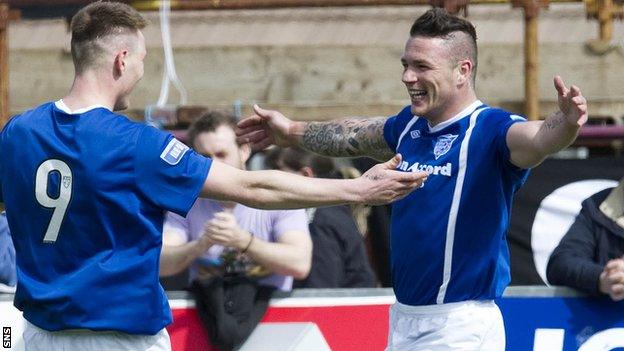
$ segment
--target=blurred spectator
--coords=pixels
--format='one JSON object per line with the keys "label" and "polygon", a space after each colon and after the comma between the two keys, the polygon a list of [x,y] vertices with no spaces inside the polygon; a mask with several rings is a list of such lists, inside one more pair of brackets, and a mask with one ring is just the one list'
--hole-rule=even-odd
{"label": "blurred spectator", "polygon": [[[313,242],[312,267],[309,276],[304,280],[295,282],[295,287],[308,288],[330,288],[375,287],[375,278],[369,263],[360,229],[366,230],[366,218],[370,210],[368,206],[356,205],[351,208],[347,206],[339,206],[325,207],[307,210],[311,237]],[[339,173],[332,159],[318,156],[300,149],[290,148],[288,149],[276,149],[267,156],[268,165],[281,170],[299,174],[309,177],[332,178],[350,178],[359,176],[359,172],[351,167],[344,167]],[[359,227],[354,220],[354,216],[359,219]]]}
{"label": "blurred spectator", "polygon": [[624,300],[624,177],[617,187],[604,190],[583,201],[581,211],[568,231],[551,255],[547,269],[547,278],[551,284],[569,286],[595,296],[608,295],[613,301]]}
{"label": "blurred spectator", "polygon": [[[308,231],[305,210],[261,210],[234,203],[203,199],[198,199],[185,218],[173,213],[167,213],[163,229],[163,249],[161,255],[160,276],[168,276],[184,270],[190,266],[189,279],[193,282],[191,289],[195,295],[197,310],[212,344],[223,350],[234,350],[245,341],[265,313],[270,298],[274,290],[291,291],[294,277],[301,279],[306,277],[310,269],[312,245]],[[250,154],[249,147],[241,147],[236,143],[234,131],[235,121],[233,116],[214,111],[205,113],[192,124],[189,130],[189,143],[198,153],[242,170]]]}
{"label": "blurred spectator", "polygon": [[[175,274],[191,266],[190,279],[219,275],[226,273],[242,273],[259,279],[260,284],[273,286],[281,290],[291,291],[293,276],[300,279],[306,277],[309,271],[311,262],[311,244],[304,210],[287,210],[273,211],[253,209],[240,204],[220,202],[206,199],[199,199],[185,218],[172,213],[167,213],[163,231],[163,249],[161,257],[161,277]],[[199,153],[238,168],[243,169],[250,152],[247,147],[236,145],[234,130],[235,120],[233,116],[213,111],[203,115],[189,129],[189,143]]]}
{"label": "blurred spectator", "polygon": [[5,211],[0,214],[0,293],[6,292],[7,293],[11,293],[15,291],[16,279],[16,270],[15,251],[8,226]]}

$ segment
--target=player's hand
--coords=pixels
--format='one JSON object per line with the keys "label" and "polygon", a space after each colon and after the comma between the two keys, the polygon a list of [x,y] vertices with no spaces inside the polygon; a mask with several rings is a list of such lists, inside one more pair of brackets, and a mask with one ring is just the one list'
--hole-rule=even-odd
{"label": "player's hand", "polygon": [[558,93],[558,103],[560,111],[565,115],[567,122],[571,125],[582,126],[586,122],[588,117],[587,102],[581,91],[577,86],[573,85],[568,89],[560,76],[554,76],[554,85]]}
{"label": "player's hand", "polygon": [[248,233],[239,227],[233,214],[229,212],[220,212],[215,214],[214,218],[207,222],[204,228],[205,235],[210,241],[223,246],[238,249],[243,249],[249,240],[249,233]]}
{"label": "player's hand", "polygon": [[250,144],[253,150],[262,150],[273,144],[284,147],[294,146],[296,142],[292,136],[296,123],[290,120],[278,111],[261,109],[257,104],[253,106],[255,114],[238,122],[236,130],[237,140],[238,144]]}
{"label": "player's hand", "polygon": [[619,301],[624,299],[624,260],[620,259],[613,259],[608,262],[599,278],[599,283],[600,291],[610,296],[611,299],[615,301]]}
{"label": "player's hand", "polygon": [[364,193],[363,203],[375,205],[389,203],[407,196],[410,192],[422,186],[428,175],[426,172],[404,172],[396,170],[402,159],[400,154],[396,154],[392,159],[384,163],[376,165],[363,174],[358,180],[363,182],[362,189]]}

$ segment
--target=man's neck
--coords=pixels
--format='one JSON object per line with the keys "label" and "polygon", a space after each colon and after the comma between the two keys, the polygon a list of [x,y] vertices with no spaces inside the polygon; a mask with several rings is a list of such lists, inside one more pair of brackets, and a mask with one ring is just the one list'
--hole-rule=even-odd
{"label": "man's neck", "polygon": [[104,106],[105,107],[112,111],[115,104],[115,93],[107,86],[106,82],[98,77],[92,72],[88,72],[75,77],[72,87],[69,93],[62,99],[66,106],[71,110],[77,110],[96,105]]}
{"label": "man's neck", "polygon": [[460,98],[456,99],[451,104],[445,105],[443,111],[434,111],[428,116],[424,116],[427,120],[430,126],[434,127],[439,124],[449,120],[455,117],[466,108],[476,101],[478,100],[475,93],[471,91],[471,92]]}

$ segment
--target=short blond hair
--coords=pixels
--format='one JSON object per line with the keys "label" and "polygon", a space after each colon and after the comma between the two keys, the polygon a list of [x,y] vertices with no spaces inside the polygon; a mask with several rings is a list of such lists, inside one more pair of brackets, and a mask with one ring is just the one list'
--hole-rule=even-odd
{"label": "short blond hair", "polygon": [[92,67],[102,55],[105,49],[97,42],[101,39],[110,35],[118,35],[135,32],[145,27],[148,23],[144,16],[133,8],[126,4],[117,2],[104,2],[98,1],[83,8],[73,16],[70,26],[72,34],[71,43],[71,51],[74,64],[77,73],[81,73],[86,69]]}

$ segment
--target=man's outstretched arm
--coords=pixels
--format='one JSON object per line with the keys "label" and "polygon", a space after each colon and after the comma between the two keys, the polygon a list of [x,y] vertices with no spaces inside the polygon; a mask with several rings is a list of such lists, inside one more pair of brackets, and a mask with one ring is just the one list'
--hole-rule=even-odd
{"label": "man's outstretched arm", "polygon": [[558,94],[559,110],[543,121],[534,121],[523,123],[516,123],[509,128],[507,135],[507,142],[510,152],[511,162],[520,168],[531,168],[542,162],[547,156],[568,146],[574,141],[580,128],[587,121],[587,102],[578,87],[572,85],[569,90],[560,77],[556,76],[553,81]]}
{"label": "man's outstretched arm", "polygon": [[350,203],[362,203],[375,204],[388,203],[407,196],[410,192],[419,187],[426,178],[427,174],[423,172],[403,172],[394,170],[401,162],[401,155],[397,155],[390,160],[382,164],[376,165],[360,177],[355,179],[332,179],[310,178],[279,171],[243,171],[214,160],[201,192],[201,197],[207,197],[222,201],[232,201],[244,204],[251,207],[267,209],[282,209],[326,206]]}
{"label": "man's outstretched arm", "polygon": [[299,146],[320,155],[336,157],[353,157],[366,156],[381,160],[386,160],[393,156],[394,152],[388,146],[383,135],[383,129],[387,118],[383,117],[373,118],[348,118],[323,122],[295,122],[290,120],[277,111],[266,110],[254,105],[254,115],[239,122],[237,133],[239,143],[250,143],[255,150],[263,149],[272,144],[286,147],[291,146]]}
{"label": "man's outstretched arm", "polygon": [[383,136],[383,130],[386,118],[348,118],[327,122],[314,122],[304,123],[304,129],[301,136],[300,146],[308,150],[325,156],[342,157],[351,157],[368,156],[380,160],[386,160],[394,154],[388,146]]}

